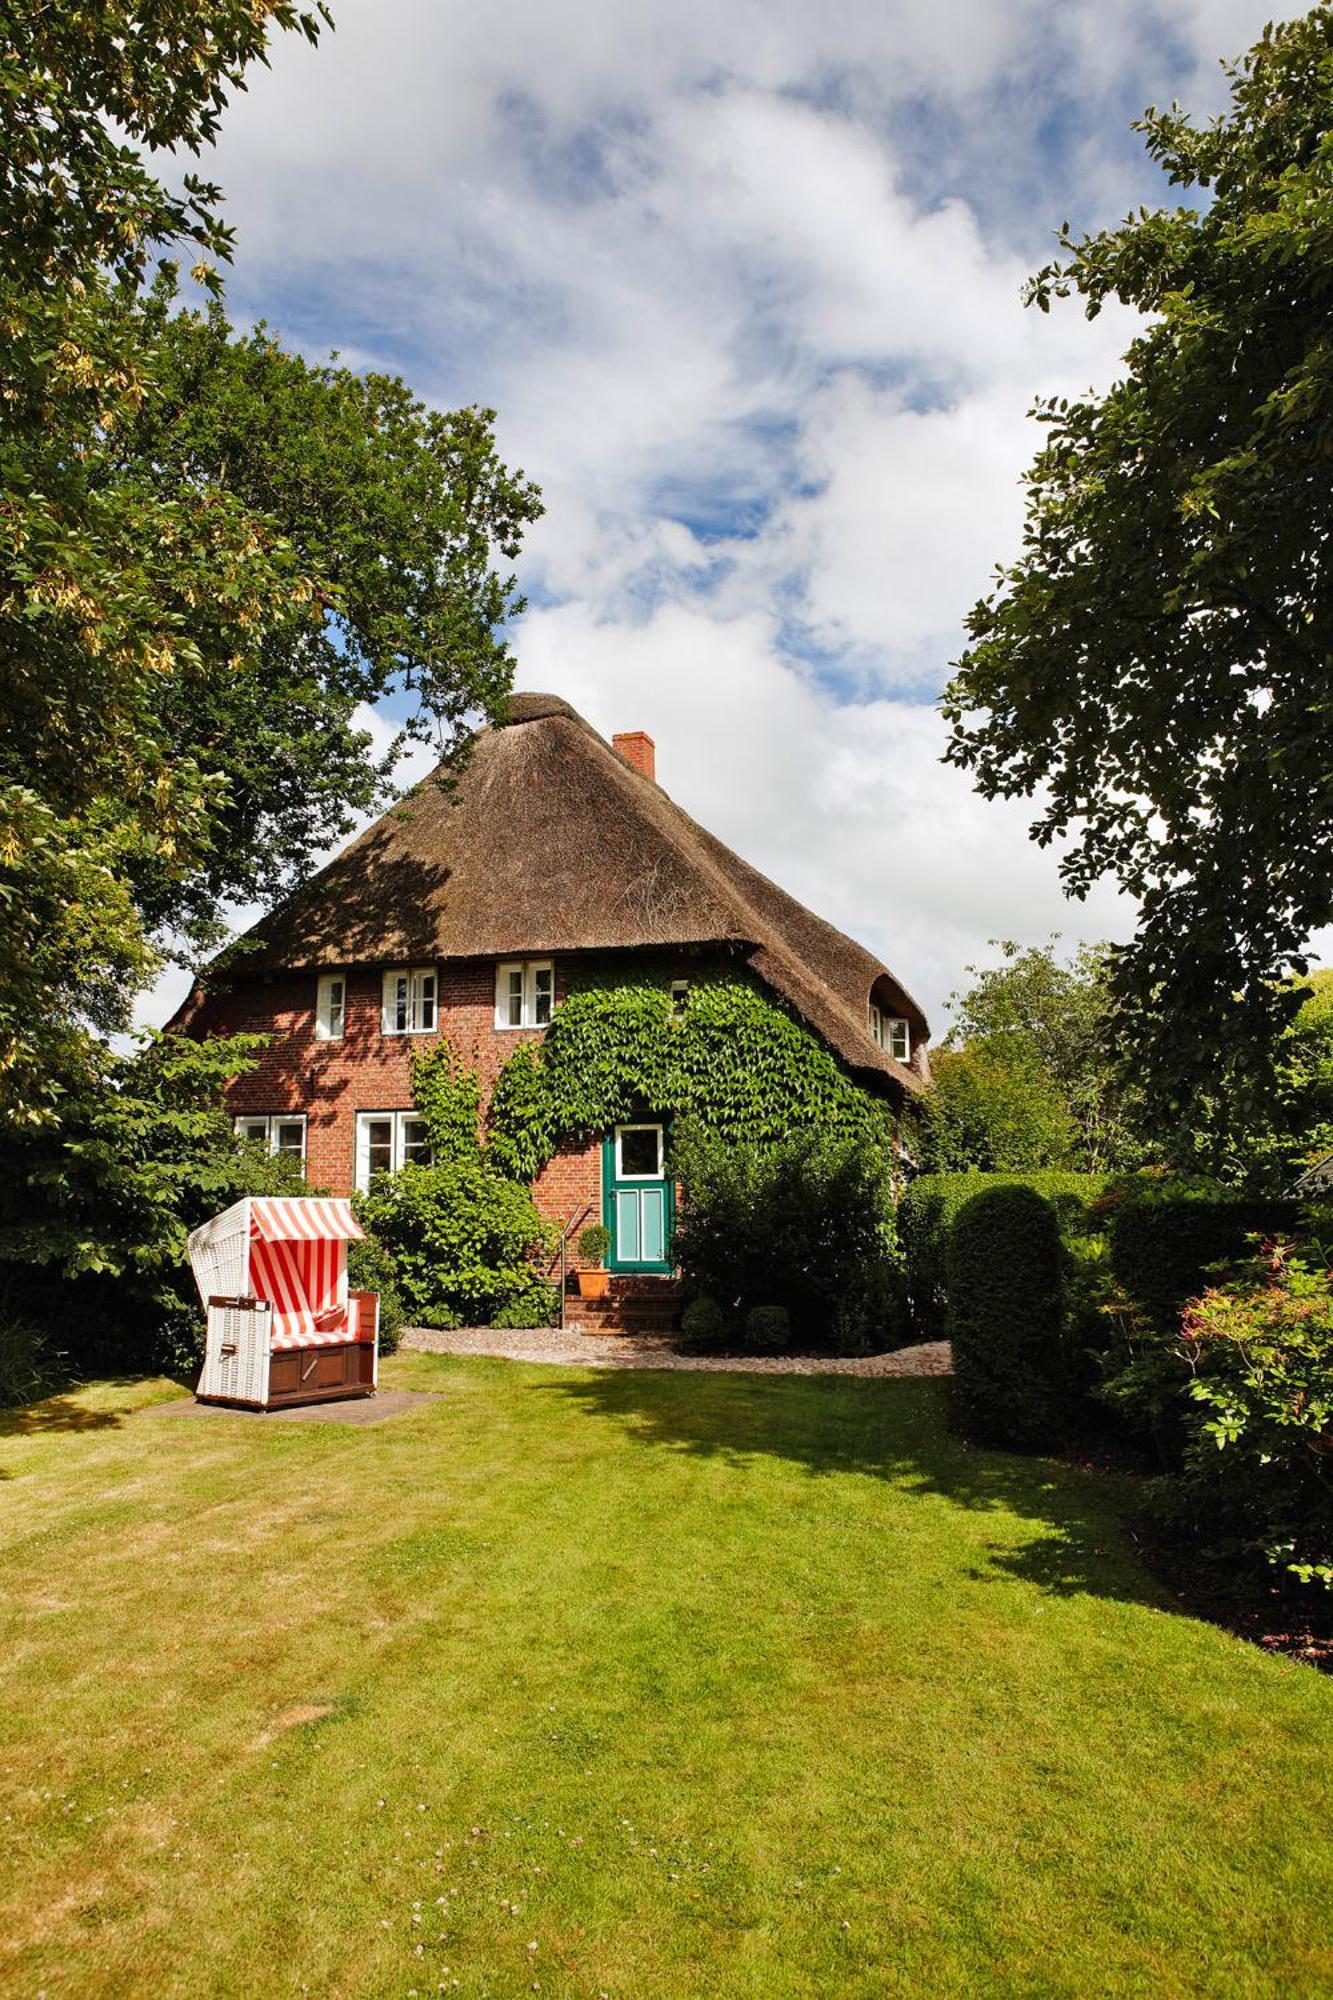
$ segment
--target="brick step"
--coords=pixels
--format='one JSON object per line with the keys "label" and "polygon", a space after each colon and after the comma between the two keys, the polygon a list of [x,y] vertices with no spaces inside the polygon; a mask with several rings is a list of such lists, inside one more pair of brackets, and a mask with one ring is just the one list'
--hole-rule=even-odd
{"label": "brick step", "polygon": [[566,1297],[565,1324],[586,1332],[668,1333],[675,1329],[680,1307],[680,1286],[675,1280],[632,1280],[613,1282],[610,1292],[600,1299],[584,1299],[572,1288]]}

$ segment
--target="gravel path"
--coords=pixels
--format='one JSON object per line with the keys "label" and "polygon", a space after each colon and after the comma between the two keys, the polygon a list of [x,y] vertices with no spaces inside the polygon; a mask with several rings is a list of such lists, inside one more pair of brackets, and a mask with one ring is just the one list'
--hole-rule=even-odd
{"label": "gravel path", "polygon": [[860,1358],[788,1355],[772,1356],[707,1356],[682,1352],[670,1336],[595,1334],[560,1329],[500,1330],[470,1328],[447,1332],[405,1328],[400,1341],[404,1349],[458,1355],[483,1355],[524,1361],[613,1368],[800,1375],[837,1375],[865,1377],[938,1376],[952,1372],[949,1342],[933,1342]]}

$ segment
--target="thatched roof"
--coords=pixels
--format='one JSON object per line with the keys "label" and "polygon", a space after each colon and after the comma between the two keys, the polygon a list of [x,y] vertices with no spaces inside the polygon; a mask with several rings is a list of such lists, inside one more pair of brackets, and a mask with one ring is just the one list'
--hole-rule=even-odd
{"label": "thatched roof", "polygon": [[887,1012],[911,1016],[925,1045],[926,1025],[920,1009],[873,955],[806,909],[702,829],[653,781],[628,763],[567,704],[552,695],[515,695],[509,701],[507,722],[479,733],[460,758],[441,766],[247,935],[248,948],[233,962],[237,972],[709,944],[739,947],[761,978],[789,1002],[850,1066],[918,1090],[922,1079],[875,1047],[866,1019],[872,986]]}

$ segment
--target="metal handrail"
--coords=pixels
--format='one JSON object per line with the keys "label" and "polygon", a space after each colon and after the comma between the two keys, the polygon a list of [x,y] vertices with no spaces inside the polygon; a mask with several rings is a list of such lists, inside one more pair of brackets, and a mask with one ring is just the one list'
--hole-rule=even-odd
{"label": "metal handrail", "polygon": [[566,1321],[567,1250],[570,1236],[592,1209],[592,1202],[585,1202],[582,1208],[572,1213],[561,1234],[557,1253],[560,1267],[559,1284],[559,1328],[563,1331]]}

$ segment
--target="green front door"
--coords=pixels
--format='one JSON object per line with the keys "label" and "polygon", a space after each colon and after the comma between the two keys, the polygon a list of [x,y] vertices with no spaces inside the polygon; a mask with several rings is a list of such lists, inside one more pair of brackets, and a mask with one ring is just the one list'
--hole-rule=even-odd
{"label": "green front door", "polygon": [[603,1141],[603,1220],[612,1237],[608,1263],[613,1272],[671,1273],[672,1267],[670,1252],[675,1190],[665,1171],[665,1131],[661,1122],[636,1122],[615,1127]]}

